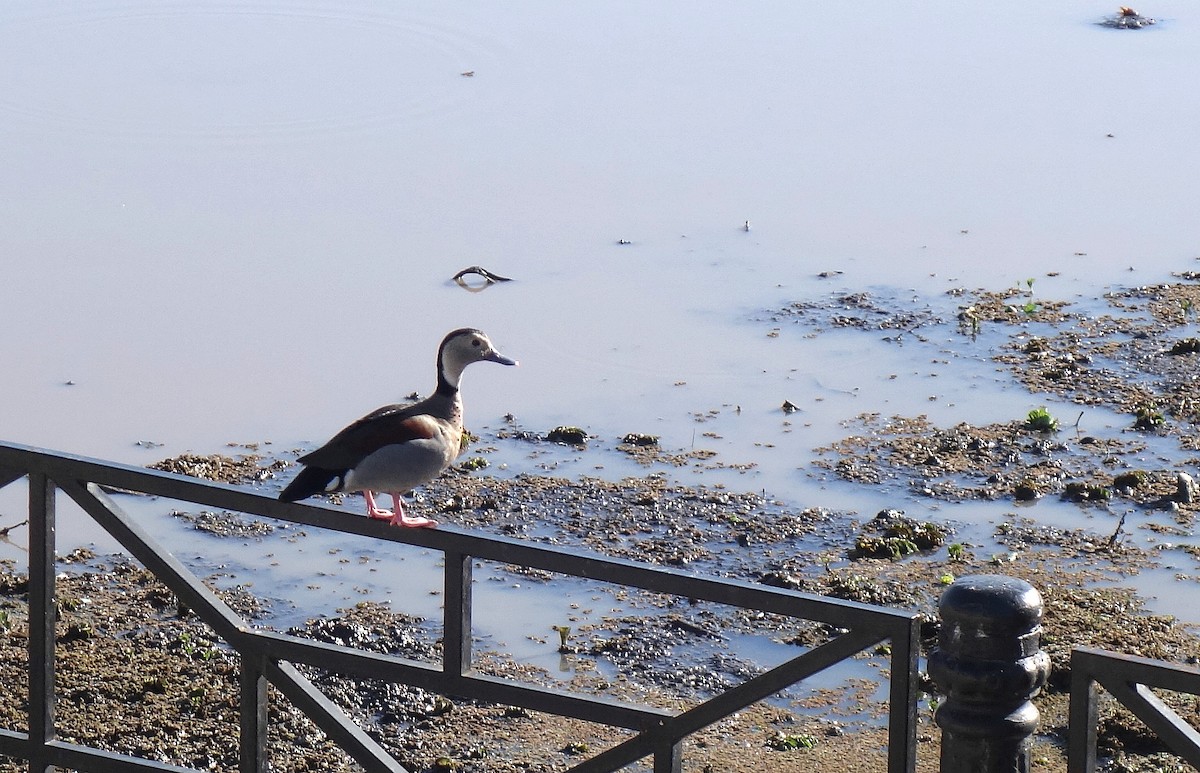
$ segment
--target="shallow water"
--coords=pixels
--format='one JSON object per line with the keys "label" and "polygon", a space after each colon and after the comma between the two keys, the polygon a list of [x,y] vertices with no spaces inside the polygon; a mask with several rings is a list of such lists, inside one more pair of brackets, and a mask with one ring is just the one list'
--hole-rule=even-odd
{"label": "shallow water", "polygon": [[[97,4],[10,2],[0,8],[0,139],[8,152],[0,186],[0,254],[7,279],[0,289],[0,438],[139,464],[184,451],[217,452],[228,442],[269,441],[278,453],[321,440],[370,408],[433,387],[433,348],[449,328],[482,326],[521,369],[472,368],[464,385],[471,429],[498,429],[506,412],[532,431],[576,423],[609,442],[629,431],[657,433],[671,450],[704,444],[753,470],[702,476],[800,503],[866,513],[899,502],[914,514],[931,507],[900,494],[818,482],[806,470],[814,448],[844,434],[843,422],[862,412],[927,413],[938,423],[1008,421],[1042,402],[998,374],[983,351],[948,364],[927,349],[846,332],[805,339],[768,319],[788,302],[865,289],[932,302],[952,287],[1000,289],[1037,276],[1037,292],[1060,298],[1097,297],[1111,286],[1159,282],[1194,265],[1200,104],[1189,98],[1199,74],[1194,7],[1175,1],[1144,9],[1163,21],[1147,31],[1110,31],[1093,23],[1116,7],[1060,2],[1023,6],[877,2],[825,9],[780,2],[735,11],[720,3],[476,6],[358,2],[153,3],[115,0]],[[553,469],[568,475],[637,473],[615,453],[597,462],[565,454]],[[477,264],[517,280],[472,294],[448,281],[458,269]],[[942,516],[986,523],[994,508],[973,505]],[[1079,524],[1075,509],[1039,508],[1039,516]],[[492,463],[513,472],[529,464],[520,450]],[[1089,411],[1093,432],[1115,427],[1115,417]],[[1177,586],[1155,581],[1142,590],[1169,599]],[[778,409],[785,398],[803,409],[787,418]],[[8,491],[0,502],[6,514],[21,495]]]}

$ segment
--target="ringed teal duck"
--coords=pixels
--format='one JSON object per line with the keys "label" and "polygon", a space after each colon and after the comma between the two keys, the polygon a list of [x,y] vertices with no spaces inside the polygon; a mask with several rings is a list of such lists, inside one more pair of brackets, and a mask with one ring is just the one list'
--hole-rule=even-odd
{"label": "ringed teal duck", "polygon": [[[383,406],[344,428],[323,446],[297,459],[305,466],[280,494],[281,501],[297,501],[313,495],[340,492],[363,492],[370,518],[389,520],[393,525],[409,527],[436,527],[436,520],[409,516],[403,511],[402,494],[439,476],[460,454],[463,429],[463,410],[459,387],[463,370],[473,362],[486,361],[515,366],[518,362],[499,353],[482,330],[463,328],[448,333],[439,346],[437,358],[437,387],[431,396],[415,404]],[[394,506],[392,512],[378,507],[373,496],[376,491],[392,495]]]}

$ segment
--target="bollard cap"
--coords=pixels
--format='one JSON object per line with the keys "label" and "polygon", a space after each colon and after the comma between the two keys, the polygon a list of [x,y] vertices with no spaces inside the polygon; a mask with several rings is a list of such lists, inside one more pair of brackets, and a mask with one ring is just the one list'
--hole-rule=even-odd
{"label": "bollard cap", "polygon": [[973,575],[957,579],[941,596],[939,611],[942,621],[939,644],[942,649],[962,653],[969,651],[976,657],[1000,659],[1028,657],[1037,653],[1044,603],[1036,588],[1021,579],[997,575]]}

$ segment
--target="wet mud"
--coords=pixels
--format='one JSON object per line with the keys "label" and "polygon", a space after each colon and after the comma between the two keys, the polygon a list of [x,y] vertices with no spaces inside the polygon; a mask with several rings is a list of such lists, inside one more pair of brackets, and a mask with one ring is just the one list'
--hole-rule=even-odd
{"label": "wet mud", "polygon": [[[833,597],[920,611],[926,618],[924,647],[935,642],[937,599],[954,577],[992,572],[1026,579],[1040,589],[1046,604],[1042,645],[1053,661],[1051,680],[1036,702],[1043,715],[1034,750],[1034,770],[1064,771],[1070,648],[1080,644],[1195,666],[1200,642],[1190,622],[1151,612],[1121,580],[1163,565],[1166,541],[1192,535],[1199,502],[1194,483],[1197,409],[1195,310],[1200,291],[1193,275],[1176,282],[1107,295],[1103,313],[1033,294],[1033,282],[1003,291],[957,291],[928,304],[857,294],[795,304],[768,315],[772,332],[793,326],[810,336],[837,327],[938,348],[951,330],[966,347],[988,335],[995,364],[1030,391],[1129,416],[1124,432],[1088,434],[1071,428],[1071,417],[1026,416],[985,426],[939,426],[926,417],[864,413],[847,421],[845,437],[819,450],[812,473],[863,486],[893,485],[919,502],[1010,501],[1014,509],[981,541],[957,523],[893,510],[863,514],[812,508],[722,486],[678,485],[668,474],[679,466],[738,465],[708,453],[667,449],[649,433],[613,438],[615,449],[641,462],[647,473],[617,481],[529,474],[489,476],[486,456],[495,445],[571,443],[580,454],[604,454],[564,427],[533,431],[513,424],[464,453],[461,464],[413,496],[414,510],[466,528]],[[207,769],[232,770],[236,765],[237,658],[145,571],[120,558],[78,552],[63,558],[58,629],[60,721],[65,739]],[[838,634],[824,625],[630,591],[620,609],[575,627],[529,633],[571,665],[567,679],[493,650],[478,653],[481,672],[678,710],[761,672],[763,665],[737,651],[736,636],[758,636],[800,652]],[[307,668],[307,675],[406,766],[415,771],[556,771],[625,737],[622,731]],[[855,677],[837,689],[797,691],[720,721],[688,743],[686,771],[883,770],[880,677]],[[438,627],[373,601],[288,629],[295,635],[436,663],[441,650]],[[1099,740],[1107,771],[1185,770],[1132,715],[1108,701],[1101,712]],[[353,765],[277,695],[272,705],[272,757],[284,770],[352,771]],[[263,456],[174,458],[155,467],[274,491],[291,475],[291,454]],[[23,685],[27,583],[11,566],[0,574],[0,669],[7,685]],[[237,514],[170,512],[213,538],[270,539],[271,527]],[[1021,506],[1049,498],[1096,515],[1091,529],[1045,525]],[[938,731],[931,718],[936,689],[930,684],[920,710],[920,770],[937,770]],[[248,620],[269,620],[269,610],[243,587],[218,590]],[[12,688],[0,693],[0,714],[6,727],[21,728],[27,695]],[[1163,698],[1194,725],[1200,722],[1194,698],[1170,695]],[[858,658],[877,675],[887,662],[880,652]],[[535,573],[509,566],[514,581],[548,582]],[[1129,538],[1135,529],[1162,539],[1157,545]],[[1176,565],[1196,560],[1187,550],[1170,553]],[[1196,582],[1194,571],[1179,570],[1179,582]]]}

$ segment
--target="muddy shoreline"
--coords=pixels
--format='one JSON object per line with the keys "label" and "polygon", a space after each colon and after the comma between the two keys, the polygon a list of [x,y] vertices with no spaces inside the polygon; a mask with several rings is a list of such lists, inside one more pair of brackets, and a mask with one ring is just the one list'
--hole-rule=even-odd
{"label": "muddy shoreline", "polygon": [[[78,551],[64,558],[59,590],[59,715],[63,738],[215,771],[236,769],[237,658],[160,583],[125,558]],[[1001,565],[968,549],[950,556],[944,548],[900,561],[868,557],[813,573],[807,556],[777,562],[758,581],[825,595],[924,611],[931,618],[946,575],[1001,573],[1026,579],[1042,591],[1046,604],[1044,646],[1053,662],[1052,682],[1036,702],[1043,715],[1036,747],[1037,769],[1063,770],[1070,647],[1085,645],[1194,665],[1200,643],[1193,629],[1165,616],[1146,613],[1136,595],[1124,588],[1095,588],[1095,582],[1137,570],[1148,558],[1137,551],[1105,550],[1091,534],[1047,531],[1028,521],[1005,527],[1005,538],[1022,559]],[[498,652],[482,652],[477,665],[482,672],[667,708],[677,708],[736,684],[761,670],[734,650],[686,667],[675,660],[675,653],[736,631],[752,631],[798,647],[813,646],[831,635],[823,626],[767,616],[713,611],[642,593],[637,614],[608,616],[602,624],[574,630],[564,656],[572,660],[573,675],[567,683]],[[505,706],[483,704],[403,686],[347,679],[305,668],[305,672],[412,771],[564,771],[573,759],[621,740],[622,732]],[[859,679],[837,689],[818,691],[785,705],[762,704],[714,726],[687,745],[688,770],[884,770],[879,720],[886,712],[873,679]],[[392,611],[387,605],[363,602],[332,617],[316,617],[288,633],[434,663],[441,654],[437,631],[422,620]],[[354,767],[277,694],[272,698],[272,757],[281,770],[350,771]],[[1173,770],[1154,739],[1136,720],[1110,706],[1102,718],[1100,741],[1113,770]],[[7,685],[21,684],[24,665],[24,578],[8,570],[0,575],[0,606],[5,612],[0,664]],[[920,710],[921,770],[936,770],[938,733],[927,695]],[[261,601],[245,590],[232,589],[219,594],[251,622],[261,617]],[[24,695],[6,689],[0,711],[6,727],[22,727]],[[465,476],[451,485],[468,501],[495,483]],[[1176,706],[1184,717],[1196,720],[1194,700]],[[546,647],[556,647],[555,634],[544,631]],[[847,754],[860,764],[845,768]]]}
{"label": "muddy shoreline", "polygon": [[[1050,684],[1036,702],[1043,716],[1034,751],[1034,770],[1063,771],[1069,650],[1080,644],[1195,666],[1200,646],[1194,626],[1150,611],[1121,580],[1169,562],[1194,564],[1195,552],[1168,552],[1169,539],[1191,536],[1200,499],[1194,488],[1195,421],[1199,418],[1193,310],[1200,301],[1194,275],[1175,283],[1131,289],[1106,298],[1112,313],[1082,315],[1069,302],[1040,298],[1028,287],[951,295],[956,312],[907,306],[863,293],[796,305],[772,314],[770,336],[789,323],[815,336],[832,327],[859,329],[869,335],[920,337],[935,329],[955,330],[966,341],[992,336],[995,362],[1028,390],[1128,414],[1129,432],[1107,437],[1066,431],[1067,417],[1029,416],[986,426],[937,426],[922,416],[863,415],[846,421],[847,435],[819,452],[813,472],[860,486],[897,485],[919,501],[954,503],[981,500],[1014,504],[983,543],[911,505],[906,513],[848,513],[812,508],[720,486],[678,486],[664,471],[683,466],[737,465],[704,452],[663,450],[649,434],[616,439],[616,450],[644,464],[647,474],[618,481],[525,474],[505,479],[488,475],[487,453],[498,445],[579,442],[578,453],[587,454],[586,439],[513,426],[475,443],[455,469],[417,494],[415,508],[466,528],[924,613],[932,637],[937,599],[948,581],[967,574],[998,573],[1023,578],[1040,589],[1046,602],[1044,645],[1054,664]],[[83,551],[62,557],[59,633],[59,712],[63,738],[205,769],[232,770],[236,765],[236,657],[146,572],[121,557]],[[713,694],[757,672],[758,664],[719,643],[736,634],[760,635],[789,646],[810,646],[830,636],[819,626],[693,606],[647,594],[631,601],[639,614],[616,613],[572,631],[561,645],[573,668],[568,682],[495,651],[481,654],[480,671],[670,708]],[[620,732],[516,709],[309,672],[330,696],[413,771],[555,771],[622,738]],[[762,704],[707,729],[686,747],[686,771],[884,770],[879,721],[878,680],[862,679],[833,690]],[[416,659],[437,660],[441,643],[429,623],[366,601],[294,628],[291,633]],[[236,454],[164,459],[156,468],[252,486],[269,494],[292,474],[291,453],[271,455],[256,447]],[[279,699],[273,701],[272,756],[280,770],[340,771],[354,768],[297,713]],[[1129,713],[1107,704],[1101,718],[1100,743],[1108,771],[1184,770]],[[0,570],[0,675],[6,685],[23,685],[25,582],[13,566]],[[271,523],[230,513],[166,512],[216,539],[271,539]],[[1052,497],[1097,514],[1093,529],[1062,529],[1038,523],[1037,512],[1020,506]],[[936,770],[938,735],[929,696],[921,703],[920,770]],[[12,688],[0,692],[0,714],[6,727],[22,728],[25,694]],[[268,618],[257,597],[236,587],[218,591],[251,621]],[[1186,720],[1200,721],[1195,701],[1167,697]],[[1182,454],[1165,461],[1145,449],[1173,443]],[[530,632],[551,649],[559,644],[554,631]],[[683,667],[677,653],[694,650],[705,655]],[[1200,570],[1180,569],[1179,582],[1194,582]],[[513,569],[514,580],[545,581]]]}

